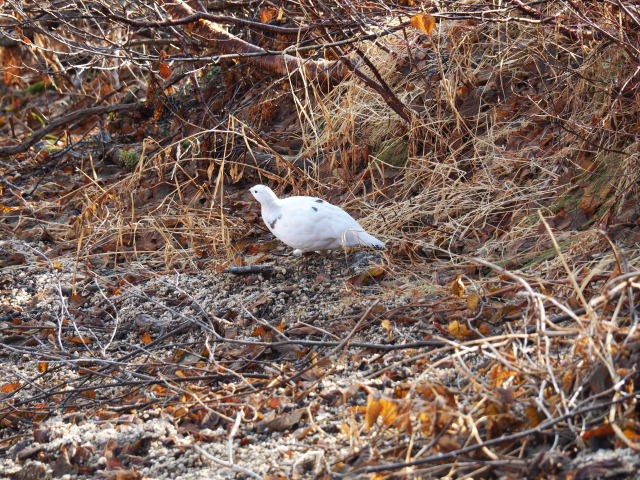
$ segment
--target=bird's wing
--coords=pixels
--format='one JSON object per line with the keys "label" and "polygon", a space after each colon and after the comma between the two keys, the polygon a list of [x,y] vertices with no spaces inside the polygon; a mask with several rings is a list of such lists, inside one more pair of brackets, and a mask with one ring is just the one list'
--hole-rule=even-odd
{"label": "bird's wing", "polygon": [[323,200],[311,197],[289,197],[281,201],[282,215],[271,231],[285,243],[295,248],[305,251],[331,249],[347,246],[364,244],[353,240],[353,232],[360,232],[364,231],[357,221],[342,209]]}

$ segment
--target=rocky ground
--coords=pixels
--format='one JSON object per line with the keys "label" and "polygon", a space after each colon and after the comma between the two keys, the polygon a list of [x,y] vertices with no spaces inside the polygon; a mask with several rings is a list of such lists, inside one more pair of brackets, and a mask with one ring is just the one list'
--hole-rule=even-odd
{"label": "rocky ground", "polygon": [[629,449],[613,449],[608,437],[594,433],[595,444],[575,457],[552,450],[542,436],[523,459],[504,452],[500,461],[486,462],[492,448],[471,447],[467,455],[459,455],[471,435],[478,442],[524,432],[535,433],[540,419],[532,411],[530,394],[540,386],[534,380],[531,386],[500,366],[506,362],[505,341],[522,337],[515,322],[476,322],[495,314],[520,316],[513,287],[503,289],[501,295],[511,298],[511,306],[497,311],[486,298],[479,314],[472,291],[456,295],[456,269],[426,275],[417,263],[411,271],[391,266],[383,253],[368,250],[296,257],[277,246],[243,252],[243,267],[156,271],[143,262],[127,263],[111,268],[93,269],[69,259],[49,258],[51,245],[14,239],[1,241],[1,316],[0,479],[62,478],[83,479],[373,478],[377,468],[413,459],[430,459],[423,464],[403,468],[411,478],[461,478],[470,471],[496,478],[552,478],[569,474],[582,478],[635,478],[639,458]]}
{"label": "rocky ground", "polygon": [[[419,293],[399,290],[397,279],[384,280],[385,259],[381,253],[366,251],[297,257],[280,253],[249,256],[259,273],[200,271],[153,272],[141,264],[129,264],[116,270],[87,271],[68,261],[47,260],[46,245],[7,240],[1,242],[4,266],[0,280],[2,288],[2,374],[6,387],[2,396],[4,453],[0,462],[1,478],[93,478],[98,474],[110,478],[249,478],[246,469],[260,476],[310,478],[341,468],[350,470],[362,449],[393,447],[380,438],[374,444],[363,429],[362,410],[367,405],[367,388],[393,391],[410,375],[414,384],[458,381],[448,361],[439,366],[440,379],[402,360],[430,346],[384,351],[361,344],[407,344],[429,339],[436,332],[423,305],[404,309]],[[239,415],[240,422],[232,438],[230,426]],[[104,373],[91,377],[80,365]],[[231,454],[234,470],[220,464],[228,461]]]}

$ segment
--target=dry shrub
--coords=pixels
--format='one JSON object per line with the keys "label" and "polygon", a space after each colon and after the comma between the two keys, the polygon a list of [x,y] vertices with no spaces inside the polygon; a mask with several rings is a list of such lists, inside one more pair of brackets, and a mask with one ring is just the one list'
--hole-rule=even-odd
{"label": "dry shrub", "polygon": [[[360,211],[363,223],[401,249],[432,247],[445,250],[454,258],[459,254],[529,261],[531,255],[549,248],[548,240],[541,241],[537,210],[552,218],[561,210],[574,218],[561,234],[569,244],[582,241],[580,230],[604,220],[613,224],[639,213],[627,200],[638,196],[638,136],[634,134],[639,116],[636,89],[621,90],[621,84],[629,85],[636,68],[624,50],[606,40],[579,43],[544,25],[489,23],[463,26],[458,22],[441,22],[436,35],[424,47],[425,37],[414,31],[405,39],[399,35],[380,38],[365,51],[387,84],[392,86],[399,99],[414,111],[410,127],[388,108],[383,98],[354,76],[320,99],[313,115],[302,118],[323,125],[309,151],[335,152],[342,169],[328,168],[310,174],[329,191],[338,184],[363,200]],[[367,145],[371,155],[360,171],[371,170],[367,175],[347,175],[354,145]],[[413,46],[407,54],[407,40]]]}
{"label": "dry shrub", "polygon": [[[460,5],[461,20],[442,19],[431,36],[409,27],[360,45],[360,57],[353,52],[349,57],[353,66],[392,92],[380,95],[354,74],[327,92],[312,83],[257,78],[251,87],[245,69],[231,67],[203,77],[231,88],[234,81],[243,87],[232,114],[211,129],[194,122],[181,126],[182,139],[156,144],[162,117],[172,106],[160,106],[158,86],[147,88],[155,129],[151,133],[129,178],[107,187],[90,183],[76,193],[73,201],[83,213],[68,236],[79,240],[82,257],[104,252],[161,254],[159,260],[179,257],[188,262],[193,250],[202,248],[217,255],[234,253],[236,243],[253,231],[245,198],[240,194],[253,182],[271,183],[279,193],[319,194],[354,211],[368,229],[389,241],[394,262],[412,261],[434,253],[456,263],[474,255],[504,261],[512,267],[530,266],[552,248],[547,237],[541,236],[538,209],[547,217],[565,246],[581,241],[583,231],[595,226],[632,225],[639,212],[635,200],[639,192],[637,59],[633,55],[633,29],[608,5],[586,4],[576,17],[592,29],[579,35],[575,26],[510,20],[501,15],[487,21],[470,13],[479,7],[472,1]],[[204,90],[185,89],[174,100],[188,104],[196,91],[203,99]],[[393,99],[410,111],[408,123],[388,106]],[[227,93],[211,102],[211,109],[230,101]],[[195,117],[179,114],[171,127]],[[557,8],[549,4],[541,14],[554,16]],[[634,245],[634,235],[622,234],[627,245]],[[107,66],[128,74],[111,59]],[[96,74],[96,86],[107,78]],[[503,15],[522,13],[508,8]],[[397,20],[385,19],[387,27]]]}

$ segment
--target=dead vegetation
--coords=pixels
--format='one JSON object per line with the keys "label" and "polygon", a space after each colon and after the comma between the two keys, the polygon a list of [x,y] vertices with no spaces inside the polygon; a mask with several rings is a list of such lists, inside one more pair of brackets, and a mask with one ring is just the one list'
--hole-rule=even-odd
{"label": "dead vegetation", "polygon": [[[61,453],[51,444],[49,417],[81,413],[85,421],[133,422],[164,416],[181,439],[169,448],[188,448],[242,476],[405,478],[598,478],[603,468],[622,476],[637,474],[639,460],[622,452],[639,450],[638,377],[640,254],[640,11],[632,1],[512,2],[356,2],[349,8],[340,2],[183,4],[169,8],[163,1],[119,7],[78,3],[64,11],[42,4],[7,2],[0,4],[3,78],[0,129],[2,234],[11,241],[4,256],[2,338],[4,366],[0,400],[2,447],[13,459],[1,466],[16,474],[35,460],[58,465],[56,473],[125,472],[135,478],[156,447],[105,442],[106,467],[74,443]],[[269,183],[279,193],[316,194],[344,206],[389,247],[383,258],[286,259],[278,256],[279,245],[266,241],[256,206],[244,191],[255,183]],[[292,437],[305,447],[276,464],[246,465],[259,445]],[[21,444],[32,432],[39,451]],[[600,449],[611,453],[602,459],[586,455]],[[224,268],[247,276],[224,277]],[[26,271],[42,279],[29,284]]]}

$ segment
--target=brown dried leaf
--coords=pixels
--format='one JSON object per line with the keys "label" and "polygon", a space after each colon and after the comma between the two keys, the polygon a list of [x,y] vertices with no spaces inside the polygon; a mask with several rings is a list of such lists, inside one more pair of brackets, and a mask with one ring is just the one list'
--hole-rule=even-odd
{"label": "brown dried leaf", "polygon": [[388,319],[384,319],[381,323],[381,327],[386,330],[388,337],[388,338],[391,342],[392,338],[392,327],[391,323]]}
{"label": "brown dried leaf", "polygon": [[265,23],[269,23],[275,18],[276,18],[277,13],[278,13],[276,9],[270,8],[266,8],[261,10],[260,15],[260,22]]}
{"label": "brown dried leaf", "polygon": [[378,266],[375,266],[360,274],[354,276],[348,279],[347,282],[348,283],[355,287],[366,286],[374,284],[378,282],[384,278],[386,274],[385,270],[383,268]]}
{"label": "brown dried leaf", "polygon": [[4,268],[5,267],[15,265],[21,265],[25,263],[25,256],[20,253],[11,253],[13,254],[3,255],[0,258],[0,267]]}
{"label": "brown dried leaf", "polygon": [[251,333],[251,335],[254,336],[264,339],[268,339],[272,336],[272,332],[262,325],[258,325]]}
{"label": "brown dried leaf", "polygon": [[137,480],[143,478],[141,473],[134,469],[133,470],[117,469],[118,470],[106,471],[103,473],[105,479],[112,480]]}
{"label": "brown dried leaf", "polygon": [[526,416],[528,420],[528,428],[534,428],[538,425],[543,421],[544,417],[536,407],[532,405],[528,405],[526,408]]}
{"label": "brown dried leaf", "polygon": [[451,285],[451,291],[454,296],[460,298],[464,295],[465,290],[465,286],[463,282],[462,283],[461,275],[458,275],[458,276]]}
{"label": "brown dried leaf", "polygon": [[92,343],[93,341],[94,340],[83,336],[67,336],[67,339],[74,343],[87,345]]}
{"label": "brown dried leaf", "polygon": [[427,13],[419,13],[410,18],[410,22],[413,27],[429,35],[431,35],[435,27],[435,18],[431,14]]}
{"label": "brown dried leaf", "polygon": [[368,431],[375,423],[382,410],[382,406],[378,400],[371,394],[369,394],[367,404],[365,415],[365,424]]}
{"label": "brown dried leaf", "polygon": [[268,430],[273,431],[283,431],[291,429],[301,421],[306,412],[306,408],[299,408],[290,412],[278,413],[273,412],[273,416],[258,423],[257,428],[260,431]]}
{"label": "brown dried leaf", "polygon": [[398,411],[399,407],[396,401],[389,399],[383,398],[379,401],[382,407],[381,413],[382,421],[383,425],[387,426],[392,424],[398,416]]}
{"label": "brown dried leaf", "polygon": [[172,74],[172,70],[168,62],[161,62],[158,67],[159,74],[165,79],[169,79],[170,78]]}
{"label": "brown dried leaf", "polygon": [[459,340],[464,340],[469,338],[473,336],[474,334],[466,325],[457,321],[453,321],[447,324],[447,329],[450,334],[454,337]]}
{"label": "brown dried leaf", "polygon": [[467,307],[468,309],[474,312],[478,312],[478,307],[480,300],[480,296],[475,293],[471,293],[466,297],[466,301]]}
{"label": "brown dried leaf", "polygon": [[21,382],[15,382],[11,383],[6,383],[0,386],[0,392],[5,393],[9,393],[14,391],[20,387],[22,385]]}
{"label": "brown dried leaf", "polygon": [[77,307],[82,306],[87,300],[87,298],[80,295],[80,294],[75,293],[69,297],[69,302],[72,306]]}

